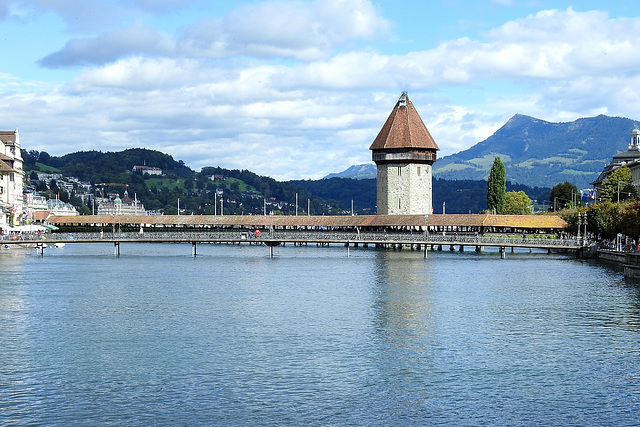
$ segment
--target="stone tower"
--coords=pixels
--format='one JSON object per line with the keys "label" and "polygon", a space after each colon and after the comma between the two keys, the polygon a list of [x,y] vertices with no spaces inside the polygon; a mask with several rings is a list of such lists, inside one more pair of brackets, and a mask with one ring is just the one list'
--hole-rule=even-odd
{"label": "stone tower", "polygon": [[436,152],[439,148],[430,134],[414,106],[409,99],[406,92],[403,92],[381,130],[370,147],[372,151],[372,158],[377,166],[377,214],[384,215],[423,214],[429,214],[433,212],[432,203],[432,165],[436,159]]}

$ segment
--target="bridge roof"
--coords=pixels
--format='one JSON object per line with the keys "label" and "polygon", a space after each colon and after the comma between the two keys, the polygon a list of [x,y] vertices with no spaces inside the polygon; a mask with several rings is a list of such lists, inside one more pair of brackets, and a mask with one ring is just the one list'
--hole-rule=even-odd
{"label": "bridge roof", "polygon": [[47,223],[61,225],[119,224],[142,225],[187,226],[239,226],[243,227],[260,226],[295,226],[332,227],[418,227],[427,225],[432,226],[447,226],[516,228],[552,230],[563,229],[569,225],[561,218],[554,215],[500,215],[478,214],[433,214],[428,216],[422,215],[369,215],[347,216],[296,216],[226,215],[222,216],[204,215],[115,215],[51,216]]}

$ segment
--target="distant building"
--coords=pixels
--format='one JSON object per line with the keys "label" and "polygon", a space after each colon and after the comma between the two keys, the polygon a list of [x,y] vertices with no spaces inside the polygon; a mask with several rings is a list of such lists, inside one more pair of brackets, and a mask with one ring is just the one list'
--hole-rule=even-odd
{"label": "distant building", "polygon": [[19,224],[20,217],[23,215],[23,160],[21,156],[21,149],[18,129],[11,131],[0,131],[0,227]]}
{"label": "distant building", "polygon": [[143,166],[133,166],[132,170],[133,172],[137,172],[142,174],[153,175],[161,176],[163,174],[163,170],[159,168],[155,167]]}
{"label": "distant building", "polygon": [[122,198],[116,193],[115,193],[113,198],[97,198],[97,210],[96,214],[101,215],[146,215],[145,207],[137,198],[131,199],[128,194],[126,189]]}
{"label": "distant building", "polygon": [[377,166],[377,214],[384,215],[429,214],[433,212],[432,201],[432,165],[435,161],[438,147],[418,113],[404,91],[395,106],[381,130],[370,147],[372,151],[372,158]]}
{"label": "distant building", "polygon": [[57,181],[62,179],[63,178],[62,174],[56,173],[37,173],[39,181],[44,182],[48,184],[53,180]]}
{"label": "distant building", "polygon": [[58,199],[48,199],[35,193],[24,193],[24,213],[29,220],[35,220],[42,219],[43,215],[46,219],[46,215],[41,212],[46,212],[49,214],[61,216],[72,216],[79,215],[79,213],[75,207]]}
{"label": "distant building", "polygon": [[640,192],[640,130],[634,129],[631,133],[631,140],[626,151],[614,155],[610,164],[606,166],[595,181],[590,184],[594,186],[595,193],[594,197],[597,201],[600,197],[600,190],[604,181],[606,181],[614,170],[622,166],[626,166],[632,171],[632,184],[637,191]]}

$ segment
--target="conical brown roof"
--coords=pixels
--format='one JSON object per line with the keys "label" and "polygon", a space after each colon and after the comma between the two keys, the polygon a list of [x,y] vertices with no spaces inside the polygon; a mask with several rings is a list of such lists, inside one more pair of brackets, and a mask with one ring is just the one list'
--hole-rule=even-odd
{"label": "conical brown roof", "polygon": [[412,148],[435,150],[439,150],[439,148],[428,130],[414,106],[409,99],[407,93],[404,91],[395,106],[381,130],[370,147],[370,150],[376,150]]}

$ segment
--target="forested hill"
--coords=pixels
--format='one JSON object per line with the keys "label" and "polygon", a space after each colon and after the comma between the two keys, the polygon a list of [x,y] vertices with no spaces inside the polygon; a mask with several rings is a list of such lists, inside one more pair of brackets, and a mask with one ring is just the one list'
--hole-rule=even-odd
{"label": "forested hill", "polygon": [[[158,210],[168,214],[176,214],[179,199],[182,213],[213,214],[221,207],[213,204],[222,197],[225,201],[224,208],[226,214],[264,214],[265,199],[268,203],[268,211],[287,214],[294,212],[296,193],[300,201],[299,205],[305,212],[309,201],[312,211],[321,214],[342,214],[343,210],[336,201],[318,197],[310,193],[303,187],[261,176],[247,170],[232,170],[216,167],[205,167],[199,172],[194,171],[180,160],[176,161],[169,155],[157,151],[144,149],[129,149],[119,152],[107,152],[93,151],[73,153],[58,157],[36,151],[22,151],[27,178],[37,178],[37,172],[52,172],[61,174],[64,179],[74,177],[93,186],[92,191],[98,193],[98,184],[106,184],[108,189],[122,194],[125,187],[131,196],[135,195],[150,210]],[[77,191],[67,194],[56,186],[49,189],[43,182],[31,185],[38,191],[53,198],[59,195],[61,199],[78,206],[83,202],[74,194],[80,191],[79,185],[73,184]],[[134,165],[162,168],[163,176],[147,175],[131,171]]]}
{"label": "forested hill", "polygon": [[[225,200],[224,207],[226,214],[263,214],[266,202],[268,212],[294,214],[297,195],[299,211],[305,213],[309,207],[312,214],[350,214],[352,202],[356,214],[375,214],[376,200],[376,179],[357,180],[342,178],[280,182],[268,177],[261,176],[247,170],[233,170],[217,167],[205,167],[199,172],[194,171],[182,162],[158,151],[143,149],[129,149],[121,152],[103,152],[98,151],[78,152],[56,157],[44,152],[22,151],[28,178],[35,178],[37,172],[54,172],[62,174],[63,178],[74,177],[93,185],[93,194],[99,194],[98,184],[116,184],[109,190],[123,192],[126,185],[130,196],[135,195],[149,209],[162,211],[168,214],[176,213],[179,199],[182,213],[211,214],[217,211],[214,205],[222,193]],[[440,179],[433,179],[435,213],[442,213],[442,203],[446,201],[446,213],[481,213],[486,207],[486,181],[478,180],[449,181]],[[32,186],[40,192],[51,197],[59,197],[80,207],[83,201],[76,196],[81,190],[77,184],[71,195],[57,187],[50,188],[34,180]],[[532,200],[548,199],[549,189],[508,185],[508,190],[525,191]],[[133,165],[144,165],[162,169],[164,175],[160,177],[132,172]]]}
{"label": "forested hill", "polygon": [[73,176],[83,181],[87,181],[95,184],[103,182],[120,182],[127,181],[133,166],[147,166],[158,167],[166,173],[181,177],[192,177],[194,173],[182,160],[177,161],[171,156],[158,151],[139,148],[134,148],[118,152],[85,151],[75,152],[58,157],[49,155],[48,153],[35,151],[23,152],[25,167],[30,170],[40,170],[44,166],[56,169],[65,176]]}

